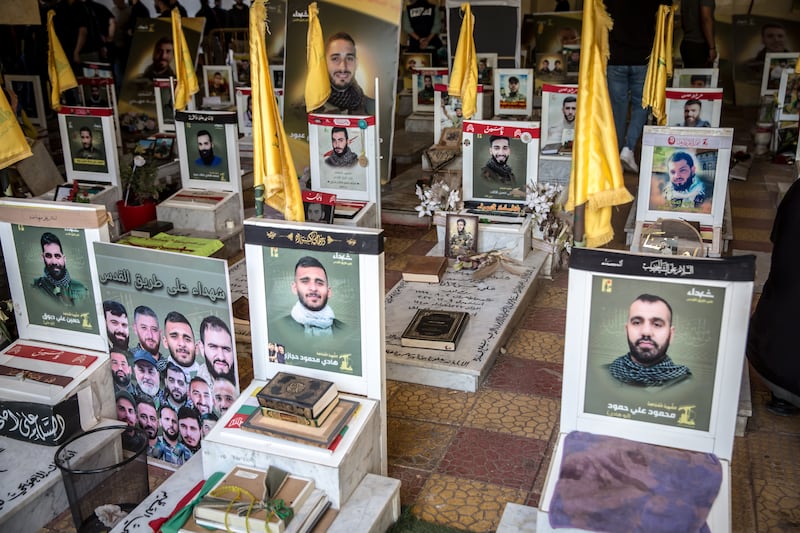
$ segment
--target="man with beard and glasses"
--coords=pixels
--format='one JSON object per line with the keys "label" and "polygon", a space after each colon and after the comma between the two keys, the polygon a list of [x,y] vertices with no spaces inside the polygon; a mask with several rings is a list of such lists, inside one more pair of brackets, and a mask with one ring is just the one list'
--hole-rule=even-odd
{"label": "man with beard and glasses", "polygon": [[688,367],[676,364],[670,358],[667,352],[675,330],[672,324],[672,309],[668,302],[661,297],[649,294],[641,294],[631,303],[625,328],[629,347],[628,353],[615,359],[608,367],[611,376],[623,383],[642,386],[662,386],[688,379],[692,373]]}
{"label": "man with beard and glasses", "polygon": [[213,140],[209,131],[205,130],[200,130],[197,134],[198,153],[199,157],[194,161],[198,165],[208,166],[212,167],[220,165],[222,161],[220,157],[214,154],[213,147]]}
{"label": "man with beard and glasses", "polygon": [[329,156],[325,158],[324,163],[333,167],[351,167],[355,165],[358,159],[357,155],[349,148],[348,134],[347,129],[343,127],[332,127],[331,134],[332,150]]}
{"label": "man with beard and glasses", "polygon": [[696,167],[692,156],[688,153],[681,151],[674,151],[667,162],[670,181],[664,188],[663,196],[667,208],[677,210],[697,210],[702,208],[707,199],[705,186],[696,174]]}
{"label": "man with beard and glasses", "polygon": [[486,181],[495,182],[507,185],[514,185],[516,182],[516,178],[511,167],[507,163],[511,153],[509,138],[504,136],[496,136],[492,135],[490,139],[489,149],[490,157],[486,164],[481,170],[481,175]]}
{"label": "man with beard and glasses", "polygon": [[185,405],[192,407],[193,405],[191,400],[188,396],[189,379],[182,368],[172,362],[168,362],[164,379],[164,385],[156,398],[157,402],[159,406],[171,406],[176,412],[181,407]]}
{"label": "man with beard and glasses", "polygon": [[195,409],[202,415],[208,414],[212,412],[214,407],[213,398],[210,386],[203,378],[197,376],[191,380],[189,388],[190,399],[193,404]]}
{"label": "man with beard and glasses", "polygon": [[159,351],[161,339],[161,330],[156,313],[150,308],[141,304],[134,309],[134,329],[138,338],[138,345],[133,349],[134,355],[138,349],[142,349],[150,353],[155,361],[158,371],[163,371],[166,367],[166,358],[162,357]]}
{"label": "man with beard and glasses", "polygon": [[131,380],[132,369],[129,363],[127,353],[113,350],[110,354],[112,377],[114,383],[115,391],[123,390],[133,394],[135,390]]}
{"label": "man with beard and glasses", "polygon": [[209,376],[205,366],[198,362],[196,357],[197,347],[192,328],[187,318],[179,312],[171,311],[167,315],[164,321],[162,344],[169,352],[168,361],[178,366],[190,379],[198,375],[208,380]]}
{"label": "man with beard and glasses", "polygon": [[129,328],[126,308],[121,303],[106,299],[103,303],[103,307],[110,350],[114,350],[129,354]]}
{"label": "man with beard and glasses", "polygon": [[317,110],[306,110],[310,112],[329,114],[360,114],[375,115],[375,100],[366,96],[363,90],[358,84],[355,78],[355,73],[358,66],[355,41],[348,33],[340,32],[331,36],[328,40],[325,53],[331,88],[331,93],[326,103]]}
{"label": "man with beard and glasses", "polygon": [[229,328],[221,319],[215,316],[208,316],[201,321],[200,328],[200,341],[199,345],[204,358],[207,370],[212,380],[222,377],[236,383],[234,362],[233,341]]}
{"label": "man with beard and glasses", "polygon": [[189,407],[181,407],[178,412],[178,420],[180,436],[183,442],[192,454],[196,453],[200,448],[202,435],[200,414],[196,409]]}
{"label": "man with beard and glasses", "polygon": [[134,375],[137,383],[134,389],[137,395],[145,395],[154,398],[158,395],[160,387],[160,377],[157,369],[156,362],[152,355],[146,350],[139,348],[134,353]]}
{"label": "man with beard and glasses", "polygon": [[44,269],[43,276],[34,279],[33,286],[67,307],[72,307],[83,301],[89,294],[88,288],[80,282],[71,278],[66,265],[66,256],[62,250],[61,242],[57,236],[49,232],[44,232],[40,239]]}
{"label": "man with beard and glasses", "polygon": [[171,464],[182,465],[192,457],[192,453],[188,447],[179,441],[179,427],[177,410],[168,405],[162,405],[159,409],[159,421],[161,429],[161,434],[157,439],[151,453],[151,457],[162,460]]}
{"label": "man with beard and glasses", "polygon": [[145,395],[137,396],[137,417],[140,429],[143,429],[148,439],[147,452],[147,456],[152,456],[153,449],[155,445],[158,434],[158,416],[156,407],[152,398]]}

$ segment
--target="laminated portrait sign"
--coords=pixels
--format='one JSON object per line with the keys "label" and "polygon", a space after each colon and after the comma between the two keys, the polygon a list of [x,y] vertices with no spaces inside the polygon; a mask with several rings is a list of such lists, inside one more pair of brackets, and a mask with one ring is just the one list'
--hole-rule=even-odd
{"label": "laminated portrait sign", "polygon": [[723,100],[723,90],[714,88],[709,89],[679,88],[666,88],[666,105],[667,125],[686,128],[691,127],[719,127]]}
{"label": "laminated portrait sign", "polygon": [[160,78],[153,80],[153,87],[157,114],[158,128],[158,132],[175,132],[174,88],[177,84],[176,78],[170,79],[166,79]]}
{"label": "laminated portrait sign", "polygon": [[112,93],[114,92],[113,79],[105,78],[92,78],[82,77],[77,79],[81,92],[84,107],[112,107]]}
{"label": "laminated portrait sign", "polygon": [[58,113],[58,119],[67,179],[72,180],[86,180],[119,185],[119,164],[113,124],[113,107],[74,107],[62,106]]}
{"label": "laminated portrait sign", "polygon": [[250,87],[236,87],[235,92],[237,115],[237,121],[239,129],[239,133],[244,136],[248,136],[252,135],[252,92]]}
{"label": "laminated portrait sign", "polygon": [[673,70],[672,85],[673,88],[687,88],[696,89],[715,88],[718,86],[719,68],[677,68]]}
{"label": "laminated portrait sign", "polygon": [[478,84],[487,87],[493,86],[494,78],[494,69],[497,68],[497,53],[478,53],[476,55],[478,63]]}
{"label": "laminated portrait sign", "polygon": [[383,230],[315,224],[301,224],[263,219],[250,219],[245,222],[245,243],[253,352],[253,366],[255,379],[266,379],[281,370],[335,381],[341,390],[368,395],[368,388],[375,386],[374,378],[381,373],[384,336],[375,332],[383,332],[384,301],[379,287],[383,287]]}
{"label": "laminated portrait sign", "polygon": [[494,70],[494,106],[496,115],[516,115],[531,116],[534,78],[532,69],[499,69]]}
{"label": "laminated portrait sign", "polygon": [[722,226],[733,137],[733,128],[685,128],[645,126],[642,143],[642,156],[637,203],[637,220],[654,221],[660,218],[679,218],[710,226]]}
{"label": "laminated portrait sign", "polygon": [[540,143],[542,155],[565,157],[571,157],[575,131],[575,122],[577,107],[578,85],[558,85],[544,84],[542,88],[541,142]]}
{"label": "laminated portrait sign", "polygon": [[273,87],[275,89],[284,89],[284,69],[282,65],[274,66],[270,65],[270,72],[272,77]]}
{"label": "laminated portrait sign", "polygon": [[[460,146],[462,124],[464,119],[462,112],[462,101],[460,97],[449,96],[447,84],[435,85],[434,104],[434,143],[450,146]],[[473,119],[479,120],[484,118],[483,99],[484,85],[477,85],[476,111]],[[447,136],[443,138],[445,131]]]}
{"label": "laminated portrait sign", "polygon": [[2,199],[0,205],[0,234],[20,338],[64,344],[94,350],[105,351],[97,286],[94,282],[93,241],[109,241],[108,216],[104,207],[100,205],[32,200]]}
{"label": "laminated portrait sign", "polygon": [[311,181],[313,190],[335,194],[341,199],[370,201],[375,202],[377,198],[377,156],[375,128],[375,116],[341,115],[321,115],[313,114],[308,116],[308,125],[311,156]]}
{"label": "laminated portrait sign", "polygon": [[[237,359],[227,264],[224,260],[108,243],[96,243],[94,252],[106,327],[106,340],[111,359],[117,402],[133,399],[141,426],[152,439],[162,431],[158,442],[147,450],[149,457],[180,466],[199,451],[205,425],[213,425],[227,410],[239,395]],[[124,411],[118,410],[118,419],[132,425]]]}
{"label": "laminated portrait sign", "polygon": [[487,121],[464,121],[462,137],[463,167],[463,191],[465,200],[499,201],[524,204],[528,188],[533,186],[537,183],[540,130],[539,122]]}
{"label": "laminated portrait sign", "polygon": [[228,105],[233,103],[233,82],[232,67],[228,65],[203,65],[203,87],[205,96],[203,100],[204,104],[209,105]]}
{"label": "laminated portrait sign", "polygon": [[25,112],[27,117],[34,126],[45,128],[47,125],[40,76],[7,74],[3,76],[6,88],[12,90],[17,96],[20,105]]}
{"label": "laminated portrait sign", "polygon": [[305,217],[306,222],[317,222],[329,224],[333,223],[336,201],[336,195],[306,189],[301,191]]}
{"label": "laminated portrait sign", "polygon": [[438,84],[447,84],[448,80],[448,72],[446,69],[426,68],[417,68],[412,75],[412,108],[414,112],[430,112],[434,111],[434,100],[435,86]]}
{"label": "laminated portrait sign", "polygon": [[783,121],[797,121],[800,117],[800,74],[795,73],[792,69],[783,70],[778,95],[778,120]]}
{"label": "laminated portrait sign", "polygon": [[184,188],[204,189],[218,191],[240,191],[241,186],[236,112],[202,111],[188,112],[178,111],[175,115],[182,184]]}
{"label": "laminated portrait sign", "polygon": [[796,63],[800,54],[795,52],[787,52],[783,53],[767,53],[764,59],[764,63],[761,81],[761,95],[773,95],[778,93],[782,74],[786,70],[793,71]]}

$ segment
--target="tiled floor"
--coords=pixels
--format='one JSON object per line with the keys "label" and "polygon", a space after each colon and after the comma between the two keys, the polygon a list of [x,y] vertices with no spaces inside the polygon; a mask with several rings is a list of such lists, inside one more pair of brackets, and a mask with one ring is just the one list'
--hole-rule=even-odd
{"label": "tiled floor", "polygon": [[[475,532],[495,531],[507,502],[537,506],[558,427],[567,289],[567,271],[561,271],[550,281],[544,281],[513,335],[512,339],[476,394],[392,381],[388,383],[389,475],[401,480],[401,502],[424,520]],[[753,412],[744,437],[736,437],[732,467],[733,529],[738,532],[800,531],[800,417],[780,418],[763,409],[768,393],[756,377],[752,377]],[[731,249],[770,252],[769,235],[779,191],[771,177],[780,170],[764,161],[756,161],[757,169],[746,182],[730,182],[734,237]],[[424,228],[392,226],[386,228],[386,289],[393,286],[409,256],[423,255],[435,244],[435,231]],[[610,247],[623,248],[626,207],[614,213],[616,236]],[[69,531],[69,519],[52,523],[46,532]],[[625,180],[632,191],[638,177],[628,175]]]}

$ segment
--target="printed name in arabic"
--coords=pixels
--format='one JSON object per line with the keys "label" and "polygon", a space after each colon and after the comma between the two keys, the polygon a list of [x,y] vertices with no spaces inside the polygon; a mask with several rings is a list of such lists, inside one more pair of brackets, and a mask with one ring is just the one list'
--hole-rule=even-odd
{"label": "printed name in arabic", "polygon": [[151,291],[157,289],[163,288],[163,282],[154,274],[149,277],[145,277],[137,273],[135,277],[134,283],[134,287],[139,290],[146,290]]}
{"label": "printed name in arabic", "polygon": [[202,282],[198,281],[196,286],[192,290],[192,296],[201,296],[206,297],[213,302],[226,299],[226,294],[223,288],[219,287],[215,288],[206,287]]}
{"label": "printed name in arabic", "polygon": [[111,281],[124,284],[130,284],[131,277],[130,272],[128,269],[123,268],[113,272],[107,272],[101,273],[99,277],[102,284],[105,284]]}

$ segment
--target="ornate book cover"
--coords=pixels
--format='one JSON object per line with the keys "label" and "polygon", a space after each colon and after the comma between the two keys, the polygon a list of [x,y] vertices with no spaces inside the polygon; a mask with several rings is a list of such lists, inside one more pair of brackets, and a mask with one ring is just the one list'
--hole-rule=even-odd
{"label": "ornate book cover", "polygon": [[307,426],[264,416],[260,409],[253,412],[242,425],[242,429],[258,432],[275,437],[319,447],[328,448],[336,439],[345,427],[358,406],[357,402],[341,399],[333,412],[320,427]]}
{"label": "ornate book cover", "polygon": [[317,418],[333,399],[337,397],[338,391],[336,385],[330,381],[282,372],[278,372],[256,395],[261,406],[301,415],[308,418]]}
{"label": "ornate book cover", "polygon": [[401,336],[401,346],[416,347],[452,351],[456,349],[457,342],[464,330],[469,317],[468,312],[424,309],[419,309]]}
{"label": "ornate book cover", "polygon": [[318,417],[314,418],[309,418],[296,414],[276,409],[261,407],[261,414],[264,416],[307,426],[321,427],[338,404],[340,399],[337,397],[322,411]]}

